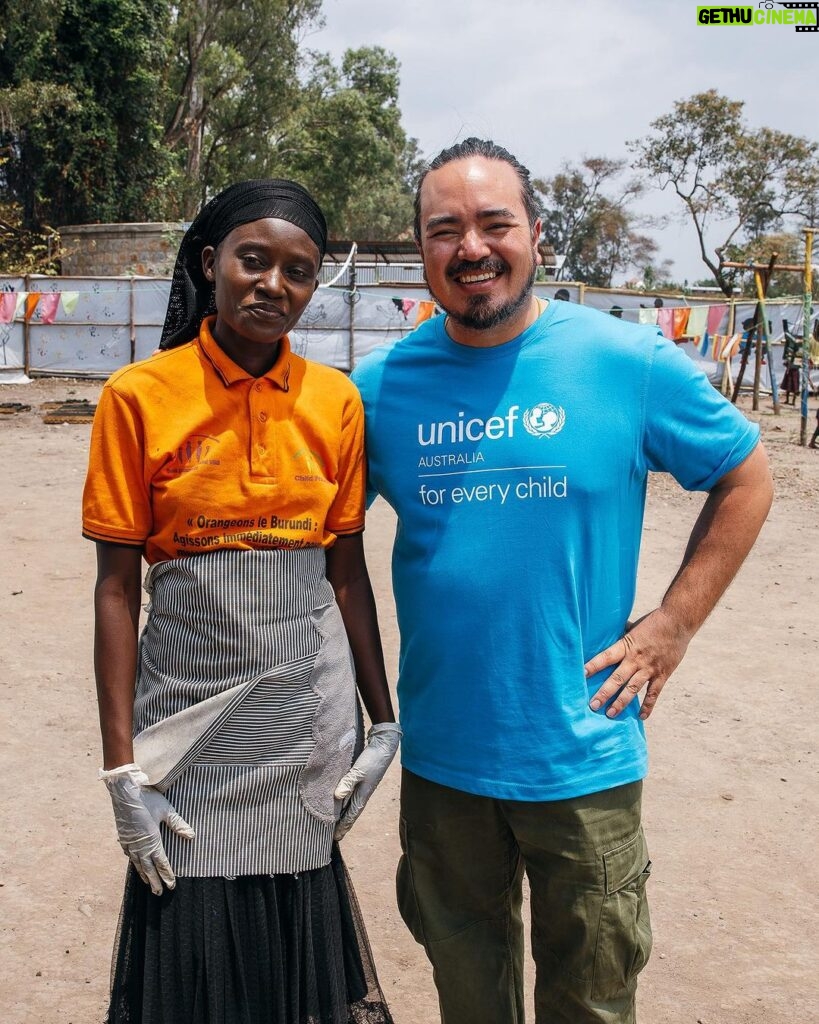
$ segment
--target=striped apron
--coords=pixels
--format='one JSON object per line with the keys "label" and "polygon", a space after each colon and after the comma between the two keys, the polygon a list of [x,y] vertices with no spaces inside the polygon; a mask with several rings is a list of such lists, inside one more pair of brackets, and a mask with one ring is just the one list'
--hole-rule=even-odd
{"label": "striped apron", "polygon": [[144,585],[149,595],[148,619],[140,640],[134,716],[134,758],[197,834],[189,841],[163,828],[163,841],[175,874],[198,877],[293,873],[329,864],[334,826],[340,806],[333,796],[335,786],[351,764],[358,733],[354,672],[345,630],[325,570],[325,556],[323,549],[224,550],[157,563],[149,568]]}

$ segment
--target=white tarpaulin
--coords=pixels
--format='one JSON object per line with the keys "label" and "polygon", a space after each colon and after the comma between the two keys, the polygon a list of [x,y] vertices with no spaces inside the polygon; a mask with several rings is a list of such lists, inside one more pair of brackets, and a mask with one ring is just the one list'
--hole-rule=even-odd
{"label": "white tarpaulin", "polygon": [[[158,346],[171,282],[166,278],[78,278],[29,276],[0,278],[0,339],[0,384],[26,371],[33,375],[71,375],[104,378],[131,361],[147,358]],[[398,284],[361,287],[353,293],[338,287],[320,287],[290,338],[296,353],[349,372],[357,360],[385,341],[404,336],[415,327],[420,303],[431,301],[425,287]],[[559,287],[568,289],[571,299],[605,311],[619,305],[624,320],[635,321],[653,307],[653,297],[637,292],[583,288],[575,283],[536,284],[536,293],[549,299]],[[782,338],[781,319],[787,317],[795,334],[801,333],[802,306],[796,301],[773,300],[767,306],[773,340]],[[718,331],[728,332],[728,300],[721,299],[703,300],[665,297],[664,308],[710,305],[725,308]],[[735,329],[740,332],[743,319],[754,314],[754,301],[736,302]],[[715,361],[689,344],[685,348],[710,371],[714,369]]]}

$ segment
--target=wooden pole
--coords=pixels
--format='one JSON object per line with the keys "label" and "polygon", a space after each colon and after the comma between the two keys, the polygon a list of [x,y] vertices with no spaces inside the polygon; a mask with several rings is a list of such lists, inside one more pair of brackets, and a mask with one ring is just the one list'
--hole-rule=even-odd
{"label": "wooden pole", "polygon": [[[26,315],[27,306],[25,303],[22,310],[23,316],[23,353],[24,373],[27,377],[30,376],[31,365],[30,352],[30,330],[29,319]],[[24,278],[24,289],[27,294],[30,289],[30,280],[27,274]]]}
{"label": "wooden pole", "polygon": [[[772,274],[777,254],[772,254],[767,271],[764,275],[764,287],[763,283],[763,272],[759,270],[754,271],[758,300],[758,311],[761,316],[762,334],[765,343],[765,347],[771,381],[772,396],[774,412],[777,417],[780,413],[780,408],[777,382],[773,364],[767,313],[765,305],[767,290]],[[758,342],[758,349],[761,353],[761,347]]]}
{"label": "wooden pole", "polygon": [[134,277],[132,274],[130,278],[129,303],[129,362],[132,363],[136,361],[136,334],[135,311],[136,300],[134,286]]}
{"label": "wooden pole", "polygon": [[[745,332],[743,323],[743,331],[746,335],[740,366],[731,399],[733,405],[737,401],[751,349],[755,345],[755,362],[753,392],[753,409],[758,411],[762,353],[761,344],[760,301],[758,301],[754,316],[754,325]],[[724,267],[739,268],[753,271],[755,278],[758,272],[767,275],[764,281],[764,291],[767,291],[768,279],[776,258],[777,254],[773,254],[767,265],[757,264],[752,261],[744,263],[733,261],[724,261],[720,258],[720,270]]]}
{"label": "wooden pole", "polygon": [[348,368],[347,372],[351,373],[355,365],[355,305],[359,296],[356,290],[357,279],[356,268],[357,251],[353,256],[350,268],[349,281],[349,291],[348,295],[349,303],[349,330],[348,353]]}
{"label": "wooden pole", "polygon": [[732,404],[736,404],[753,342],[752,341],[753,329],[750,329],[746,332],[743,324],[743,333],[747,334],[744,345],[739,369],[737,375],[731,400]]}
{"label": "wooden pole", "polygon": [[[724,361],[724,365],[723,378],[721,388],[721,393],[727,397],[732,390],[731,359],[729,355]],[[729,298],[729,312],[727,330],[727,337],[732,338],[735,332],[736,308],[735,299]]]}
{"label": "wooden pole", "polygon": [[803,341],[801,379],[801,409],[800,444],[804,447],[807,443],[809,378],[809,363],[811,332],[812,281],[812,257],[814,233],[817,229],[813,227],[807,227],[803,229],[805,236],[803,313]]}
{"label": "wooden pole", "polygon": [[[746,270],[767,269],[770,264],[757,264],[753,262],[743,262],[721,261],[720,268],[724,267],[740,269]],[[802,272],[804,268],[802,264],[798,265],[780,264],[776,268],[781,271]]]}
{"label": "wooden pole", "polygon": [[[749,333],[749,344],[752,337],[753,339],[754,351],[754,372],[752,406],[753,411],[758,411],[759,407],[759,396],[761,376],[762,357],[761,334],[761,325],[759,317],[760,309],[758,302],[754,314],[754,325],[752,329]],[[758,272],[756,270],[754,274],[755,278]]]}

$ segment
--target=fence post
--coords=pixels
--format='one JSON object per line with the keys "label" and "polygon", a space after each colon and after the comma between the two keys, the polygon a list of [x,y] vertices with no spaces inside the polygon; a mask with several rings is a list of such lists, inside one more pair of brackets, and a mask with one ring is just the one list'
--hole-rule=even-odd
{"label": "fence post", "polygon": [[348,302],[349,310],[349,328],[348,351],[348,373],[351,373],[355,364],[355,323],[356,285],[357,278],[356,271],[356,255],[354,253],[349,272],[350,289]]}
{"label": "fence post", "polygon": [[[28,304],[24,304],[23,309],[23,351],[24,373],[27,377],[30,376],[30,332],[29,319],[26,314]],[[28,294],[30,290],[30,280],[28,275],[24,276],[24,291]]]}
{"label": "fence post", "polygon": [[130,331],[129,342],[129,363],[135,362],[136,352],[135,304],[134,280],[134,276],[130,275],[129,302],[129,327]]}
{"label": "fence post", "polygon": [[803,228],[805,239],[804,269],[803,276],[804,285],[803,300],[803,335],[801,385],[800,445],[804,447],[807,443],[808,417],[808,398],[810,385],[809,370],[810,343],[811,339],[812,295],[812,255],[815,226]]}

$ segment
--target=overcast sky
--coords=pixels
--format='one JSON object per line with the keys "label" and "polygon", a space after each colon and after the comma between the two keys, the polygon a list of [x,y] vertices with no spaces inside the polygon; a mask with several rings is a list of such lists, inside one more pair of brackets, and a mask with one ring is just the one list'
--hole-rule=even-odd
{"label": "overcast sky", "polygon": [[[585,156],[627,157],[625,141],[643,136],[652,120],[670,111],[674,102],[711,88],[732,99],[745,101],[744,118],[751,127],[767,126],[815,139],[819,138],[816,96],[819,64],[819,33],[797,33],[792,26],[707,27],[696,24],[696,0],[472,0],[468,3],[443,0],[412,0],[402,3],[368,0],[324,0],[325,28],[306,39],[308,46],[340,56],[346,48],[379,44],[395,54],[401,63],[400,104],[406,133],[417,138],[426,157],[471,134],[492,138],[506,146],[538,177],[550,176],[566,161],[577,162]],[[672,224],[662,230],[649,231],[661,245],[661,256],[673,260],[673,277],[691,280],[709,275],[699,258],[693,228]],[[672,195],[660,192],[639,208],[656,214],[677,212]]]}

